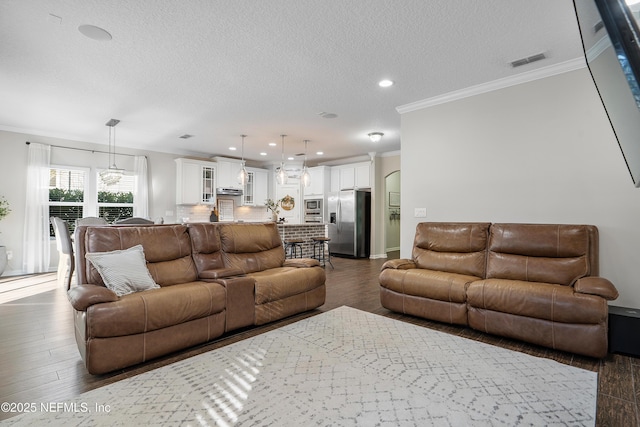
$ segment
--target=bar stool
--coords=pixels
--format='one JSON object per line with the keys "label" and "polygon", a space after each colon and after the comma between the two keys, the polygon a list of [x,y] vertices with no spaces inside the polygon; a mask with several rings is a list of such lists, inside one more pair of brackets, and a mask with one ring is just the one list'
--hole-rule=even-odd
{"label": "bar stool", "polygon": [[[331,254],[328,243],[331,239],[327,237],[312,237],[313,249],[313,258],[317,259],[321,264],[324,268],[326,265],[327,260],[333,269],[334,267],[331,261]],[[326,251],[329,256],[325,257],[325,244],[326,246]]]}
{"label": "bar stool", "polygon": [[[289,239],[284,242],[285,254],[285,258],[301,258],[303,253],[302,245],[305,241],[301,239]],[[288,254],[290,256],[287,256],[287,252]]]}

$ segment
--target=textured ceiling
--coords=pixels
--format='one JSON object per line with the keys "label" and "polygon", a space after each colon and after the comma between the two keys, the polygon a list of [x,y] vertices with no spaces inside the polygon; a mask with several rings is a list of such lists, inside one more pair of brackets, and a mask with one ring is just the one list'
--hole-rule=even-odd
{"label": "textured ceiling", "polygon": [[[568,0],[402,0],[100,0],[1,0],[0,5],[0,129],[106,144],[109,132],[105,124],[111,117],[122,120],[117,129],[117,145],[183,154],[234,155],[227,147],[240,146],[240,134],[246,133],[245,157],[258,161],[280,160],[280,134],[285,133],[285,154],[301,153],[308,138],[310,163],[376,152],[400,150],[400,117],[395,107],[572,60],[583,55],[572,2]],[[84,37],[77,28],[85,23],[105,28],[114,38],[110,41],[97,41]],[[547,59],[515,69],[508,62],[543,52]],[[366,136],[371,131],[385,132],[382,141],[373,145]],[[397,82],[392,88],[380,89],[376,83],[384,77]],[[336,113],[336,119],[322,118],[321,112]],[[184,133],[195,135],[188,140],[178,139]],[[322,149],[324,156],[314,154]]]}

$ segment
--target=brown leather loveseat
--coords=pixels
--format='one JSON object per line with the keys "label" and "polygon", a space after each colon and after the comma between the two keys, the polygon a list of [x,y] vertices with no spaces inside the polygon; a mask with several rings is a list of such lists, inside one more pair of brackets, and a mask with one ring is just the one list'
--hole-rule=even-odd
{"label": "brown leather loveseat", "polygon": [[457,223],[419,223],[417,227],[411,259],[391,260],[383,265],[379,278],[382,305],[391,310],[438,321],[469,326],[484,332],[513,338],[556,349],[599,358],[607,355],[608,309],[607,300],[615,300],[619,294],[611,282],[598,276],[598,232],[596,226],[584,225]]}
{"label": "brown leather loveseat", "polygon": [[[207,342],[231,330],[273,321],[321,306],[325,299],[325,272],[314,259],[285,260],[283,247],[275,224],[203,224],[184,225],[120,226],[81,226],[76,229],[75,242],[78,286],[69,289],[68,296],[74,310],[76,342],[87,369],[91,374],[100,374],[130,366],[182,349]],[[100,265],[100,257],[123,256],[123,265],[141,255],[144,272],[117,276],[118,264]],[[102,274],[113,274],[117,285],[120,279],[135,287],[144,282],[149,288],[121,295],[106,287]]]}

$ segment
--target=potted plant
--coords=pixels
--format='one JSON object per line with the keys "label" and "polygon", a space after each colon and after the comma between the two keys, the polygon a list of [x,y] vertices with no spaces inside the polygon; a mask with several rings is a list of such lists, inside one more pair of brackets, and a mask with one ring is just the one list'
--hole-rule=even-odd
{"label": "potted plant", "polygon": [[278,222],[278,215],[280,211],[279,209],[280,205],[280,200],[275,201],[269,198],[265,201],[265,205],[267,208],[267,210],[271,212],[272,220],[274,222]]}
{"label": "potted plant", "polygon": [[[0,221],[5,217],[11,212],[8,201],[6,200],[4,196],[0,196]],[[7,263],[7,255],[5,246],[0,246],[0,276],[2,275],[6,267]]]}

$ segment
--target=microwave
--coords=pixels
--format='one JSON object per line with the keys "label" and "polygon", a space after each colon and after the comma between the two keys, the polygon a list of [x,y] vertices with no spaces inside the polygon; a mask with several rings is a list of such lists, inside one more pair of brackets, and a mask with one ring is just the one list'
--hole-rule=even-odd
{"label": "microwave", "polygon": [[304,201],[305,205],[305,214],[309,215],[310,214],[322,214],[322,199],[309,199]]}

